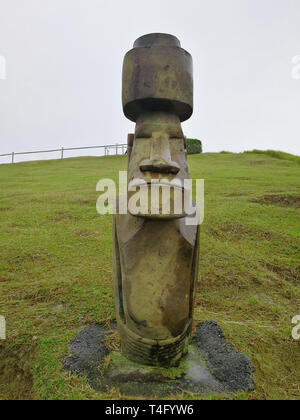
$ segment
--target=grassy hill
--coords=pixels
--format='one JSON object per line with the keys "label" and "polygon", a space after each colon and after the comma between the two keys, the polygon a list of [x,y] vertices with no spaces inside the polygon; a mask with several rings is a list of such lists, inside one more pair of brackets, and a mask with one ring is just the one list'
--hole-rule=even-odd
{"label": "grassy hill", "polygon": [[[7,322],[7,340],[0,342],[0,398],[83,399],[119,398],[118,390],[107,394],[99,394],[92,390],[83,379],[62,371],[61,358],[68,354],[67,344],[86,323],[109,322],[115,318],[111,263],[112,233],[112,216],[98,216],[95,205],[98,194],[94,189],[100,177],[118,179],[118,171],[126,168],[125,157],[116,156],[103,158],[82,158],[53,161],[31,162],[0,166],[0,315],[5,315]],[[235,398],[277,398],[300,399],[300,343],[291,338],[291,318],[300,313],[300,230],[299,226],[300,204],[300,167],[297,160],[280,159],[269,154],[254,153],[236,154],[225,153],[196,155],[188,157],[192,178],[205,178],[205,220],[202,226],[200,269],[195,316],[196,321],[215,320],[222,326],[230,343],[250,357],[256,368],[257,390],[249,394],[240,394]]]}

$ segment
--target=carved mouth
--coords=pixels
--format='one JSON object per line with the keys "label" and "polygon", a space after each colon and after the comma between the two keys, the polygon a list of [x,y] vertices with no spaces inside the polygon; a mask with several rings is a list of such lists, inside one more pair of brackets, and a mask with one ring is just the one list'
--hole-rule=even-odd
{"label": "carved mouth", "polygon": [[171,219],[180,218],[187,216],[185,209],[184,203],[187,198],[187,191],[181,186],[175,185],[169,182],[157,181],[158,182],[138,183],[134,184],[134,191],[128,189],[128,210],[131,215],[149,218]]}

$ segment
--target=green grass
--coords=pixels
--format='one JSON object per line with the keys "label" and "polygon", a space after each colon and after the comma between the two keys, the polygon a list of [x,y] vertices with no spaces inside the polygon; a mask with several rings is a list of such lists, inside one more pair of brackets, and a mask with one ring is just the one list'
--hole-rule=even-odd
{"label": "green grass", "polygon": [[[119,398],[118,390],[103,395],[91,389],[84,379],[62,371],[61,359],[68,354],[67,344],[86,323],[109,322],[115,318],[112,278],[111,252],[112,244],[112,216],[98,216],[95,205],[98,194],[95,189],[97,181],[103,177],[117,180],[118,171],[126,168],[125,157],[82,158],[53,161],[32,162],[0,166],[0,315],[5,315],[7,322],[7,340],[0,342],[0,399],[86,399]],[[299,313],[300,301],[299,261],[300,167],[295,160],[279,159],[268,154],[253,153],[237,154],[225,153],[196,155],[188,157],[192,178],[205,178],[205,220],[201,230],[201,259],[195,315],[196,321],[215,320],[222,326],[230,343],[250,357],[256,368],[257,389],[252,393],[233,396],[237,399],[300,399],[300,343],[291,338],[291,318]],[[212,396],[208,398],[227,398]]]}
{"label": "green grass", "polygon": [[269,150],[261,151],[263,150],[258,150],[254,149],[253,151],[247,151],[243,153],[247,153],[262,154],[266,155],[279,159],[288,160],[296,162],[300,164],[300,156],[295,155],[279,151]]}

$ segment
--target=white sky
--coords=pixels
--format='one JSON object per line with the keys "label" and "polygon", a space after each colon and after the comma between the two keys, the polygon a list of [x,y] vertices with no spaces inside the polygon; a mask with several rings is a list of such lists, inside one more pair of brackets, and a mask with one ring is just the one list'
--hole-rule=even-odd
{"label": "white sky", "polygon": [[85,146],[126,142],[127,133],[134,131],[134,125],[123,116],[121,104],[121,73],[123,57],[138,36],[152,32],[163,32],[173,34],[179,38],[183,47],[192,54],[194,61],[194,115],[183,126],[185,134],[202,140],[205,152],[227,150],[237,152],[254,148],[282,150],[300,155],[300,81],[292,78],[292,58],[300,53],[300,0],[82,0],[0,0],[0,54],[6,57],[7,80],[0,80],[0,153],[36,150],[51,148]]}

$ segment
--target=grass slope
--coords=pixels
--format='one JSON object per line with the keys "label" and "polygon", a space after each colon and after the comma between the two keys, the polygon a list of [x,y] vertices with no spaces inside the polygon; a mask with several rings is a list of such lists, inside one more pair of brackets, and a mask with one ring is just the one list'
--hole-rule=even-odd
{"label": "grass slope", "polygon": [[[61,358],[67,355],[67,344],[84,324],[102,321],[109,322],[114,319],[114,307],[111,259],[112,237],[112,216],[98,216],[94,207],[98,194],[95,190],[96,183],[101,177],[117,179],[118,171],[126,168],[125,158],[118,156],[102,158],[84,158],[24,163],[0,166],[0,313],[7,319],[7,341],[0,341],[0,399],[84,399],[119,398],[117,389],[105,395],[94,392],[83,379],[62,371]],[[266,154],[224,154],[195,155],[188,157],[192,178],[205,178],[206,201],[205,206],[205,221],[202,226],[200,272],[195,314],[196,321],[216,320],[223,328],[230,343],[251,358],[256,368],[257,389],[253,393],[236,395],[235,398],[284,399],[300,399],[300,344],[291,338],[291,318],[299,313],[300,300],[299,261],[300,168],[297,162],[273,157]]]}

